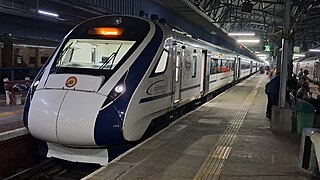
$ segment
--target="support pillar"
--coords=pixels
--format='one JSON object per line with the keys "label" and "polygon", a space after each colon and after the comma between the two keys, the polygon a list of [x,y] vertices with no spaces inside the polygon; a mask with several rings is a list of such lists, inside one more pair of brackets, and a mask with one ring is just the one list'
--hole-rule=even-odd
{"label": "support pillar", "polygon": [[288,74],[288,63],[290,51],[289,44],[292,32],[290,28],[291,3],[291,0],[285,0],[284,21],[283,31],[282,36],[282,46],[281,63],[281,67],[277,70],[280,70],[280,79],[279,98],[279,102],[278,107],[273,107],[272,111],[271,126],[271,130],[275,132],[291,132],[292,126],[292,112],[291,108],[286,107],[286,94]]}
{"label": "support pillar", "polygon": [[13,67],[13,48],[12,39],[10,34],[5,34],[4,37],[3,42],[4,40],[4,44],[3,48],[4,46],[2,53],[3,51],[2,56],[2,67]]}

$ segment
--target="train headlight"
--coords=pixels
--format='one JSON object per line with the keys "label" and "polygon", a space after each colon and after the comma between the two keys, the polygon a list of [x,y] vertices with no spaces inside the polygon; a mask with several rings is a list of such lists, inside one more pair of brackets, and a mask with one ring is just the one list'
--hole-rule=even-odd
{"label": "train headlight", "polygon": [[121,83],[117,85],[116,85],[114,89],[112,90],[108,96],[113,102],[115,99],[116,99],[125,92],[125,85]]}
{"label": "train headlight", "polygon": [[126,73],[118,82],[108,95],[106,100],[105,101],[102,106],[102,109],[108,106],[114,101],[121,96],[121,95],[125,93],[126,89],[125,80],[127,75],[127,71]]}
{"label": "train headlight", "polygon": [[124,85],[120,84],[121,85],[116,86],[114,89],[116,93],[122,93],[126,90],[125,89]]}

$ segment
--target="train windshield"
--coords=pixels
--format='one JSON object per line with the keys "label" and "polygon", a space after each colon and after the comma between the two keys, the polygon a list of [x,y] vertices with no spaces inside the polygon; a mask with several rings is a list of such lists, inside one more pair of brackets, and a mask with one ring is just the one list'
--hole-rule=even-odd
{"label": "train windshield", "polygon": [[79,68],[94,69],[113,70],[114,68],[128,52],[133,45],[134,45],[136,41],[118,40],[89,39],[70,39],[65,45],[58,58],[56,65],[57,68],[65,67],[68,68]]}

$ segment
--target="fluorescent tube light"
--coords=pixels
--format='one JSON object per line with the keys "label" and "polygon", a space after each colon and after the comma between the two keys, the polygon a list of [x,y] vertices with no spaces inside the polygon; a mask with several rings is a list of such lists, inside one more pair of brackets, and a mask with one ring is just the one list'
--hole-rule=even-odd
{"label": "fluorescent tube light", "polygon": [[229,36],[254,36],[255,34],[256,33],[246,32],[235,32],[233,33],[228,33]]}
{"label": "fluorescent tube light", "polygon": [[311,49],[308,51],[313,52],[320,52],[320,49]]}
{"label": "fluorescent tube light", "polygon": [[40,14],[46,15],[47,16],[56,17],[60,16],[58,14],[46,11],[42,10],[41,10],[36,11]]}
{"label": "fluorescent tube light", "polygon": [[237,42],[244,43],[258,43],[261,41],[258,39],[238,39]]}
{"label": "fluorescent tube light", "polygon": [[293,54],[293,57],[305,57],[305,55],[303,54]]}

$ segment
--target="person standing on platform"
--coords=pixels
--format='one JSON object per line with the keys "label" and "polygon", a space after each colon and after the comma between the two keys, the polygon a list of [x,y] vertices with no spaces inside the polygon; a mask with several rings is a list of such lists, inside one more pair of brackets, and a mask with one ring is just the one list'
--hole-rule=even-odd
{"label": "person standing on platform", "polygon": [[311,94],[309,86],[309,84],[306,80],[302,85],[297,92],[297,99],[302,99],[308,101],[311,99]]}
{"label": "person standing on platform", "polygon": [[272,79],[273,74],[273,70],[271,68],[268,75],[269,80],[270,79]]}
{"label": "person standing on platform", "polygon": [[309,71],[307,69],[303,71],[303,74],[302,79],[301,77],[303,83],[305,82],[309,83],[307,84],[309,85],[311,81],[310,80],[308,76],[309,75]]}
{"label": "person standing on platform", "polygon": [[277,105],[279,100],[279,96],[280,80],[280,72],[277,72],[275,77],[274,77],[266,84],[265,93],[267,94],[268,102],[267,106],[266,117],[270,120],[271,120],[272,106]]}
{"label": "person standing on platform", "polygon": [[303,69],[301,67],[300,70],[297,75],[299,80],[301,79],[304,73],[303,74]]}
{"label": "person standing on platform", "polygon": [[291,78],[288,79],[287,84],[287,86],[290,94],[291,93],[295,99],[296,97],[296,95],[299,88],[299,83],[295,74],[293,74]]}

